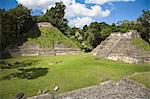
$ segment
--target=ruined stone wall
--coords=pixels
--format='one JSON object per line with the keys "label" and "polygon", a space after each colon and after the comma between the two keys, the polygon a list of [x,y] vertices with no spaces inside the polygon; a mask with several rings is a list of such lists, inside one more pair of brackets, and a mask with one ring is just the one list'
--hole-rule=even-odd
{"label": "ruined stone wall", "polygon": [[[148,61],[150,58],[145,59],[147,58],[145,57],[141,58],[143,57],[134,57],[121,55],[113,54],[115,55],[112,54],[110,55],[106,58],[117,61],[119,60],[122,61],[129,63],[139,63],[148,62]],[[150,62],[150,61],[149,60],[149,62]]]}
{"label": "ruined stone wall", "polygon": [[7,48],[6,50],[0,52],[1,53],[0,56],[2,57],[6,57],[10,56],[14,57],[19,56],[42,56],[57,55],[72,54],[82,53],[81,52],[81,50],[77,48],[68,48],[64,45],[60,44],[62,45],[58,45],[58,44],[53,47],[55,48],[41,48],[37,45],[31,44],[27,44],[29,45],[25,45],[17,47],[12,48],[11,46],[11,48]]}
{"label": "ruined stone wall", "polygon": [[35,24],[39,27],[53,27],[51,23],[47,22],[42,22]]}
{"label": "ruined stone wall", "polygon": [[71,48],[62,48],[64,49],[61,48],[59,49],[37,49],[39,50],[35,49],[18,49],[20,50],[16,49],[10,50],[8,51],[11,56],[42,56],[57,55],[72,54],[80,53],[81,51],[79,49]]}
{"label": "ruined stone wall", "polygon": [[141,63],[150,62],[150,57],[137,57],[123,56],[118,56],[120,55],[116,56],[115,55],[113,56],[108,56],[108,59],[114,60],[118,60],[123,61],[129,63]]}
{"label": "ruined stone wall", "polygon": [[132,31],[124,33],[116,32],[118,33],[111,33],[111,35],[109,36],[114,37],[120,37],[128,39],[131,39],[136,37],[140,37],[139,33],[135,30]]}

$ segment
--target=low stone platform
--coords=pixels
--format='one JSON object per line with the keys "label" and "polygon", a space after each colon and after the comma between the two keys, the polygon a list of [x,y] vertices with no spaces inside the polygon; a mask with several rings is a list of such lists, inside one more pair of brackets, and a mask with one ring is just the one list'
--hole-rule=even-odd
{"label": "low stone platform", "polygon": [[58,55],[64,55],[68,54],[72,55],[76,54],[80,54],[83,52],[78,48],[74,48],[68,47],[63,44],[55,44],[54,48],[40,48],[40,46],[36,44],[25,44],[21,46],[19,46],[15,45],[8,48],[2,51],[0,51],[0,57],[4,58],[6,57],[10,57],[11,55],[11,57],[26,56],[43,56]]}
{"label": "low stone platform", "polygon": [[130,80],[124,79],[120,81],[107,81],[98,85],[89,87],[83,88],[76,90],[71,91],[59,94],[60,95],[54,96],[48,92],[48,94],[44,94],[37,96],[35,96],[27,98],[28,99],[150,99],[150,89],[146,88],[142,85]]}
{"label": "low stone platform", "polygon": [[117,82],[111,81],[106,82],[96,86],[85,88],[84,88],[77,90],[69,92],[63,93],[55,97],[55,99],[150,99],[150,90],[141,85],[129,80],[125,79]]}
{"label": "low stone platform", "polygon": [[68,92],[63,93],[58,95],[58,96],[55,97],[55,99],[150,99],[150,90],[141,85],[136,83],[133,81],[127,80],[125,79],[117,82],[113,81],[109,81],[95,86],[85,88],[81,88],[81,89]]}

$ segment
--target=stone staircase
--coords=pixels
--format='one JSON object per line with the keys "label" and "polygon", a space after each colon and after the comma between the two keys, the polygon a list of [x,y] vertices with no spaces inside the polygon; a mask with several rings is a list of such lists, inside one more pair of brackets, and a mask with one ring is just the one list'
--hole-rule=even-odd
{"label": "stone staircase", "polygon": [[122,53],[124,55],[131,56],[133,57],[138,56],[136,57],[144,55],[146,53],[142,50],[141,50],[132,44],[131,43],[132,41],[130,39],[122,38],[118,43],[115,48],[110,52],[113,53],[119,53],[117,54]]}
{"label": "stone staircase", "polygon": [[121,37],[109,36],[110,37],[106,38],[106,40],[100,43],[102,44],[99,45],[92,51],[93,55],[97,56],[97,55],[101,57],[107,57],[110,53],[116,46],[121,39]]}

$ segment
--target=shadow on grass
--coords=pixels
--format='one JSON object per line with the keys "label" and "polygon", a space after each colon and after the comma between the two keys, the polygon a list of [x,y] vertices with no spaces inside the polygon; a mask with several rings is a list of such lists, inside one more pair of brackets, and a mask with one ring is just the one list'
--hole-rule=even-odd
{"label": "shadow on grass", "polygon": [[21,79],[35,79],[39,77],[44,76],[48,73],[48,68],[31,68],[29,69],[18,69],[19,71],[6,76],[3,76],[0,80],[9,80],[14,77],[17,77]]}
{"label": "shadow on grass", "polygon": [[17,61],[13,64],[9,63],[5,61],[1,61],[0,64],[0,68],[1,70],[10,69],[22,67],[25,67],[30,66],[37,63],[39,60],[28,60],[20,62]]}

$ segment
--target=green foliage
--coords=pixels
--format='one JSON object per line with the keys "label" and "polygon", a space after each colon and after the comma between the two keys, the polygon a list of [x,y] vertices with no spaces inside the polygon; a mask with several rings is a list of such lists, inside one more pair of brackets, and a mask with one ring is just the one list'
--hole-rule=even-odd
{"label": "green foliage", "polygon": [[13,17],[11,20],[11,15],[8,14],[4,11],[6,10],[1,10],[0,19],[1,23],[0,21],[1,25],[0,23],[1,27],[1,31],[0,40],[1,38],[0,50],[2,50],[8,46],[6,45],[8,45],[12,42],[16,42],[16,27],[13,23]]}
{"label": "green foliage", "polygon": [[45,15],[40,15],[42,16],[34,16],[34,17],[37,23],[38,22],[47,22],[48,20]]}
{"label": "green foliage", "polygon": [[13,44],[20,43],[26,40],[27,36],[27,33],[30,28],[32,28],[35,23],[34,22],[32,19],[31,15],[29,14],[31,13],[30,10],[29,10],[25,7],[19,4],[16,8],[11,9],[7,11],[1,10],[0,12],[1,12],[0,16],[1,22],[1,36],[0,34],[1,41],[1,45],[0,50],[1,50],[5,49],[8,45]]}
{"label": "green foliage", "polygon": [[106,28],[101,31],[101,35],[102,39],[104,39],[112,33],[112,29],[108,27],[109,28]]}
{"label": "green foliage", "polygon": [[133,44],[140,48],[144,50],[150,51],[150,45],[148,44],[149,43],[140,38],[134,38],[132,42]]}
{"label": "green foliage", "polygon": [[143,12],[142,16],[137,19],[138,23],[138,28],[137,29],[141,34],[142,38],[150,44],[150,10],[146,10],[148,11],[143,11]]}
{"label": "green foliage", "polygon": [[[52,48],[53,46],[53,44],[57,44],[62,43],[69,47],[76,47],[76,45],[68,38],[64,35],[55,27],[47,28],[49,27],[40,27],[41,35],[39,37],[31,39],[32,38],[28,38],[28,42],[26,43],[34,43],[39,44],[41,48]],[[33,30],[30,31],[30,33],[32,32],[36,32],[33,27]]]}
{"label": "green foliage", "polygon": [[135,21],[131,21],[125,20],[124,21],[120,21],[116,24],[119,24],[117,26],[113,25],[113,29],[115,29],[112,31],[116,32],[120,32],[123,33],[133,30],[137,29],[136,28],[137,23]]}
{"label": "green foliage", "polygon": [[70,34],[74,36],[68,36],[71,37],[75,42],[76,40],[77,44],[83,51],[88,52],[90,51],[98,45],[102,41],[108,36],[109,36],[113,29],[112,28],[112,27],[105,23],[104,22],[100,23],[94,22],[95,23],[91,23],[88,27],[86,24],[83,28],[84,29],[72,28],[73,30],[72,32],[74,33]]}
{"label": "green foliage", "polygon": [[66,29],[67,27],[68,29],[67,21],[68,23],[67,19],[64,18],[65,12],[66,7],[65,6],[62,2],[57,3],[59,2],[57,2],[55,7],[50,8],[52,9],[47,10],[46,14],[44,16],[47,20],[48,21],[56,27],[61,31],[64,33]]}

